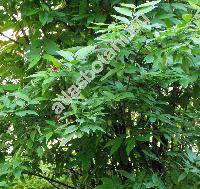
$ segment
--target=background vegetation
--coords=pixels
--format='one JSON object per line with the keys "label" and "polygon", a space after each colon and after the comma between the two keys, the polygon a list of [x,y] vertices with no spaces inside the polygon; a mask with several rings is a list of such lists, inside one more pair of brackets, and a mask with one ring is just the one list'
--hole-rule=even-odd
{"label": "background vegetation", "polygon": [[[57,188],[88,189],[92,188],[105,189],[198,189],[200,185],[200,159],[199,155],[200,111],[200,22],[198,12],[200,8],[199,0],[177,0],[155,1],[148,2],[140,0],[57,0],[48,1],[40,0],[0,0],[0,7],[0,43],[0,188]],[[71,86],[80,75],[80,71],[90,70],[93,62],[107,49],[123,35],[128,38],[129,34],[126,29],[128,23],[138,30],[136,35],[126,47],[120,46],[120,51],[117,55],[95,78],[66,108],[61,115],[55,115],[51,105],[57,100],[57,95]],[[149,25],[143,24],[138,28],[138,23],[134,19],[136,15],[146,15],[150,21]]]}

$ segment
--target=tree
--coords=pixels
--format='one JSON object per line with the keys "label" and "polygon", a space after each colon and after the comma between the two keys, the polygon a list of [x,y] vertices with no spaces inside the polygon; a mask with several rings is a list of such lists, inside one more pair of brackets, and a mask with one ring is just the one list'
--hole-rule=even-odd
{"label": "tree", "polygon": [[[51,183],[54,187],[61,188],[131,189],[162,188],[178,189],[199,188],[200,165],[199,150],[200,112],[199,63],[200,59],[199,44],[200,25],[199,16],[200,5],[197,0],[179,1],[123,1],[117,0],[103,1],[97,0],[44,1],[2,0],[0,4],[0,34],[5,39],[0,41],[1,49],[1,55],[0,115],[1,126],[0,131],[0,187],[11,187],[16,180],[25,178],[29,176],[42,178]],[[12,37],[6,30],[12,31]]]}

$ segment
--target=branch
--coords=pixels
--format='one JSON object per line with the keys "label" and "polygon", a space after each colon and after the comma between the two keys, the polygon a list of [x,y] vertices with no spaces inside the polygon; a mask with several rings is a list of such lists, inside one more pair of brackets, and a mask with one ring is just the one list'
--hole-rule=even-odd
{"label": "branch", "polygon": [[[29,45],[30,41],[27,35],[26,34],[26,33],[22,25],[23,24],[20,24],[20,28],[22,32],[27,45]],[[13,20],[17,23],[19,21],[12,15]]]}
{"label": "branch", "polygon": [[60,188],[56,186],[53,182],[49,181],[48,181],[51,185],[57,189],[58,189]]}
{"label": "branch", "polygon": [[17,44],[21,44],[20,43],[13,39],[5,35],[4,33],[0,32],[0,36],[1,35],[13,42]]}
{"label": "branch", "polygon": [[[144,43],[143,44],[138,51],[135,57],[134,58],[133,62],[132,60],[133,65],[136,61],[140,52],[144,46],[145,46],[146,42]],[[129,87],[131,77],[131,73],[128,78],[128,82],[126,90],[127,92]]]}
{"label": "branch", "polygon": [[77,189],[75,187],[71,186],[68,185],[59,181],[49,178],[37,173],[27,172],[23,172],[26,173],[30,175],[39,177],[44,179],[51,183],[51,184],[54,183],[64,186],[71,189]]}

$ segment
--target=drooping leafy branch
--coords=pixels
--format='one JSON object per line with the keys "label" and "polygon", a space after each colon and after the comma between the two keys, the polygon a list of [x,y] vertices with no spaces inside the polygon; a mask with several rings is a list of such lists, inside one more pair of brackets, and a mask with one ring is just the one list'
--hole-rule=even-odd
{"label": "drooping leafy branch", "polygon": [[[108,1],[85,0],[57,1],[24,1],[20,0],[8,1],[2,0],[0,4],[0,35],[8,39],[0,41],[1,60],[0,65],[0,147],[0,187],[10,187],[17,179],[25,178],[29,175],[40,177],[48,181],[58,188],[64,186],[73,188],[120,189],[138,188],[177,189],[199,188],[199,161],[200,101],[199,70],[200,54],[199,49],[200,39],[198,12],[200,8],[199,2],[195,0],[183,1],[153,1],[149,2],[139,1],[112,0]],[[115,57],[105,65],[101,73],[95,75],[94,79],[81,91],[79,96],[73,98],[71,104],[65,105],[65,109],[61,115],[55,115],[52,106],[59,99],[56,95],[61,95],[61,91],[65,91],[76,82],[82,72],[91,71],[91,65],[108,49],[119,40],[122,35],[128,38],[127,25],[137,28],[138,24],[134,18],[138,16],[147,16],[150,21],[149,25],[143,24],[140,29],[127,45],[119,45],[119,51]],[[12,31],[12,37],[7,30]]]}

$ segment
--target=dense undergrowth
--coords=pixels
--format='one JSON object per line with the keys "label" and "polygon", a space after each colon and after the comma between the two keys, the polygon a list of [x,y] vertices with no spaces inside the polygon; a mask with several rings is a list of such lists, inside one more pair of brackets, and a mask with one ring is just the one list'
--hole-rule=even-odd
{"label": "dense undergrowth", "polygon": [[0,187],[16,189],[41,189],[46,187],[80,189],[198,189],[200,185],[200,158],[199,154],[200,142],[199,138],[200,128],[200,17],[200,5],[198,0],[137,1],[121,0],[54,0],[50,1],[34,0],[27,1],[21,0],[0,0],[0,79]]}

